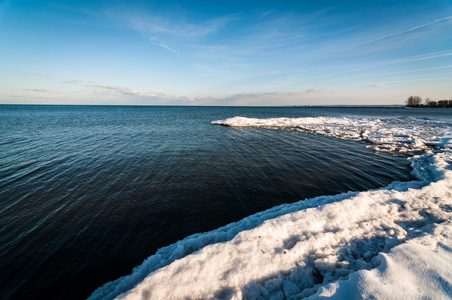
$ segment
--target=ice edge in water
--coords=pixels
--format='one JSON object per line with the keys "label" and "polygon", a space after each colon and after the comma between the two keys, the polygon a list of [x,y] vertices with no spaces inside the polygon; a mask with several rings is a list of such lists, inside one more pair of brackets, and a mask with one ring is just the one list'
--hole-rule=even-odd
{"label": "ice edge in water", "polygon": [[147,259],[130,274],[99,287],[89,299],[289,299],[312,298],[344,299],[352,297],[399,298],[416,298],[422,295],[432,298],[450,298],[452,294],[452,173],[450,165],[452,157],[452,125],[447,121],[435,121],[412,118],[391,119],[311,118],[288,118],[256,119],[236,117],[211,123],[215,125],[238,126],[258,126],[273,129],[298,130],[348,140],[366,142],[368,148],[378,151],[407,152],[420,151],[424,153],[410,158],[414,175],[419,180],[408,182],[395,182],[382,189],[318,197],[292,204],[284,204],[256,214],[209,232],[192,235],[158,251]]}

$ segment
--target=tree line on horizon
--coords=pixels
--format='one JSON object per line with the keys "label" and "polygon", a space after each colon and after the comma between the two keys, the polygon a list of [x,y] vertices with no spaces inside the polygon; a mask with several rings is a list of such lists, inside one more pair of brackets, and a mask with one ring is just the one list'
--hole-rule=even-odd
{"label": "tree line on horizon", "polygon": [[442,100],[434,101],[432,100],[428,97],[423,100],[420,96],[411,96],[407,98],[406,102],[406,106],[409,107],[422,107],[443,108],[452,108],[452,100]]}

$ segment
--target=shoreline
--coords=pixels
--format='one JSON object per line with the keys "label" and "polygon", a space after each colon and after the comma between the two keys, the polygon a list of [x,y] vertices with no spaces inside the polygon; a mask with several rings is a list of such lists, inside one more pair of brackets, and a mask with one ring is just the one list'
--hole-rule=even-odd
{"label": "shoreline", "polygon": [[[389,298],[407,293],[412,296],[423,294],[433,298],[440,298],[448,295],[447,289],[437,289],[441,282],[452,285],[452,225],[452,191],[452,171],[450,167],[452,156],[449,126],[440,130],[439,123],[430,123],[420,118],[414,126],[413,120],[361,120],[346,118],[282,118],[260,119],[234,117],[226,120],[212,121],[213,125],[227,125],[232,127],[265,126],[276,129],[289,127],[345,140],[364,141],[370,144],[368,148],[373,150],[405,153],[420,150],[425,154],[408,156],[416,180],[405,182],[393,182],[387,186],[379,189],[317,197],[294,203],[277,206],[212,231],[193,235],[159,250],[134,269],[131,274],[99,287],[88,299],[120,299],[170,298],[174,299],[195,298],[218,298],[237,299],[330,297],[338,299],[376,295]],[[423,257],[444,257],[440,264]],[[427,145],[435,144],[444,146],[442,150],[433,150]],[[410,122],[410,129],[400,127],[401,122]],[[388,283],[392,283],[392,291],[386,288]],[[430,124],[437,129],[429,132]],[[413,135],[415,140],[406,139]],[[415,137],[422,136],[422,142]],[[429,280],[424,280],[427,272]],[[421,261],[425,264],[417,265]]]}
{"label": "shoreline", "polygon": [[[437,288],[439,282],[452,282],[452,247],[452,225],[450,221],[452,200],[447,187],[452,184],[452,172],[445,163],[451,158],[451,152],[441,151],[434,154],[425,154],[411,158],[413,171],[418,180],[407,182],[395,182],[384,188],[362,192],[352,192],[331,196],[322,196],[291,204],[284,204],[246,218],[210,232],[196,234],[161,249],[147,259],[130,274],[98,288],[88,299],[131,299],[162,298],[183,299],[187,297],[200,298],[220,298],[225,297],[229,299],[281,297],[332,297],[376,295],[401,295],[409,291],[412,296],[422,293],[434,298],[447,296],[447,291]],[[443,261],[433,264],[428,257],[442,257]],[[392,285],[392,291],[386,288],[389,281]],[[429,281],[423,280],[428,272]],[[424,217],[424,210],[430,217]]]}

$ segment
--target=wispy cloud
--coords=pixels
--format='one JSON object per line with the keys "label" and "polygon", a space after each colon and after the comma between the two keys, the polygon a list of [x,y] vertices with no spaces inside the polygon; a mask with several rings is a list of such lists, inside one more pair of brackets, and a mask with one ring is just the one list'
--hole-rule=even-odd
{"label": "wispy cloud", "polygon": [[[443,77],[437,76],[439,77],[428,77],[418,78],[404,79],[396,80],[398,79],[391,80],[387,80],[385,84],[386,85],[399,83],[416,82],[424,82],[425,85],[427,83],[425,82],[435,81],[450,80],[450,77],[441,76]],[[366,85],[374,87],[378,86],[377,85],[373,83],[369,82],[363,82],[362,85]]]}
{"label": "wispy cloud", "polygon": [[180,52],[172,48],[167,45],[159,43],[160,44],[155,44],[155,45],[163,48],[167,50],[176,54],[180,55]]}
{"label": "wispy cloud", "polygon": [[35,74],[38,74],[36,75],[45,76],[50,76],[51,74],[44,72],[39,72]]}
{"label": "wispy cloud", "polygon": [[[187,53],[195,55],[199,59],[213,59],[219,62],[227,63],[233,61],[269,56],[279,57],[284,52],[296,53],[302,39],[306,43],[308,27],[312,29],[308,23],[325,12],[320,12],[309,14],[279,13],[270,12],[264,13],[257,12],[249,14],[243,13],[231,14],[219,17],[212,18],[198,22],[190,20],[186,16],[190,13],[182,14],[180,18],[165,17],[161,15],[146,14],[139,12],[127,12],[119,17],[126,25],[151,40],[153,44],[179,55]],[[313,32],[311,38],[319,38]]]}
{"label": "wispy cloud", "polygon": [[351,70],[348,72],[353,72],[358,71],[375,68],[385,66],[404,63],[418,61],[433,59],[445,57],[450,56],[452,56],[452,50],[447,50],[443,51],[430,53],[414,56],[384,62],[377,64],[371,65],[364,67]]}
{"label": "wispy cloud", "polygon": [[33,89],[24,89],[22,90],[26,91],[41,92],[39,93],[43,92],[50,92],[50,90],[46,89],[39,88],[35,88]]}
{"label": "wispy cloud", "polygon": [[100,88],[104,89],[111,90],[120,94],[131,96],[143,97],[150,98],[166,99],[181,100],[187,100],[187,98],[174,96],[162,93],[154,92],[147,92],[131,89],[126,87],[110,85],[102,84],[91,82],[90,84],[86,85],[87,87]]}
{"label": "wispy cloud", "polygon": [[386,84],[384,83],[378,83],[380,84],[376,84],[371,87],[386,87]]}
{"label": "wispy cloud", "polygon": [[140,32],[152,36],[156,36],[181,39],[193,39],[202,38],[208,35],[216,33],[224,27],[233,17],[229,16],[214,18],[198,23],[192,23],[182,19],[176,22],[176,21],[165,18],[150,15],[148,16],[137,16],[135,15],[130,17],[128,21],[131,27]]}
{"label": "wispy cloud", "polygon": [[317,88],[304,90],[291,92],[278,92],[256,93],[247,93],[235,94],[230,96],[222,97],[198,97],[191,99],[192,104],[201,105],[236,105],[240,106],[247,105],[274,105],[275,103],[286,104],[291,104],[298,103],[297,101],[302,100],[304,96],[311,94],[323,92],[325,90]]}
{"label": "wispy cloud", "polygon": [[236,98],[251,97],[255,98],[264,97],[280,97],[282,96],[287,97],[300,96],[313,93],[323,92],[325,90],[317,88],[313,88],[315,89],[309,89],[300,91],[290,92],[277,92],[257,93],[237,94],[231,97],[232,98]]}
{"label": "wispy cloud", "polygon": [[452,68],[452,65],[446,65],[444,66],[431,67],[427,68],[413,69],[401,71],[386,72],[382,73],[374,74],[377,75],[389,75],[394,74],[411,73],[423,71],[434,70],[438,70],[443,69]]}
{"label": "wispy cloud", "polygon": [[68,84],[75,83],[79,83],[84,81],[81,80],[67,80],[60,82],[63,83]]}
{"label": "wispy cloud", "polygon": [[379,41],[385,39],[403,34],[433,25],[433,24],[445,21],[451,20],[452,16],[449,16],[444,18],[438,19],[428,23],[412,27],[408,29],[389,34],[370,40],[360,44],[354,47],[358,47]]}
{"label": "wispy cloud", "polygon": [[[107,12],[109,18],[122,23],[126,26],[148,38],[158,41],[157,45],[165,48],[168,44],[183,43],[190,43],[198,41],[208,36],[219,32],[237,16],[229,15],[218,17],[196,22],[191,21],[184,17],[184,13],[179,14],[178,18],[147,12],[130,9],[120,12],[112,11]],[[174,50],[172,46],[170,48]]]}
{"label": "wispy cloud", "polygon": [[[358,76],[361,76],[359,72],[377,68],[407,63],[418,61],[428,60],[440,58],[444,58],[452,56],[452,50],[446,50],[442,51],[436,52],[413,56],[392,60],[386,61],[371,65],[368,65],[363,67],[345,70],[339,72],[324,74],[323,75],[324,78],[332,78],[332,79],[317,81],[310,82],[310,84],[316,85],[339,81],[350,80],[354,79]],[[376,74],[374,75],[388,75],[402,73],[411,73],[416,74],[421,71],[451,68],[452,65],[443,65],[445,66],[428,67],[430,68],[412,69],[410,68],[406,70],[402,71],[385,72]],[[358,73],[355,75],[345,77],[340,75],[348,74],[351,73]]]}
{"label": "wispy cloud", "polygon": [[278,92],[256,93],[244,93],[221,97],[189,97],[165,94],[156,92],[147,92],[131,89],[126,87],[94,83],[89,83],[86,87],[96,88],[113,91],[121,95],[138,97],[144,100],[154,101],[155,100],[164,100],[168,103],[187,105],[268,105],[271,103],[278,103],[278,101],[294,103],[306,95],[323,92],[325,90],[317,88],[291,92]]}

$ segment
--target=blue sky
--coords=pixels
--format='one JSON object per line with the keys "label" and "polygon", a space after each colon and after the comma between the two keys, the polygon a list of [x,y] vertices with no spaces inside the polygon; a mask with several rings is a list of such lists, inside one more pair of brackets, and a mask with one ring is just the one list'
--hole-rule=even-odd
{"label": "blue sky", "polygon": [[452,0],[412,1],[140,1],[19,1],[0,1],[0,103],[186,105],[277,105],[402,104],[409,95],[418,95],[436,100],[452,98]]}

